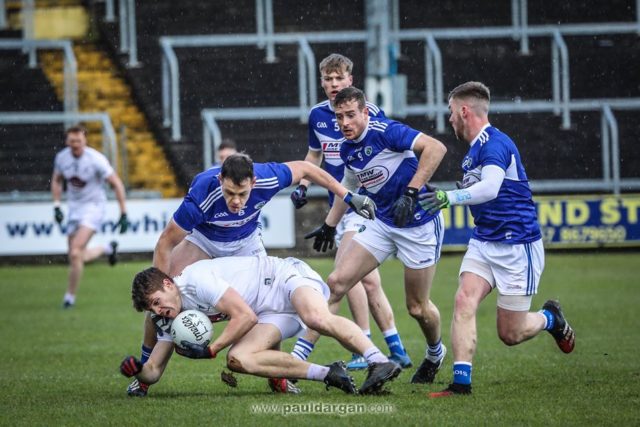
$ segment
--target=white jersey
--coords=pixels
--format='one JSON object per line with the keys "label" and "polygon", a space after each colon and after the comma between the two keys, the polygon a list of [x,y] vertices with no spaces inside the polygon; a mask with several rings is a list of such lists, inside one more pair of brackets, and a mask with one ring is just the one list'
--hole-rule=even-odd
{"label": "white jersey", "polygon": [[105,156],[96,150],[90,147],[85,147],[83,154],[78,158],[74,157],[69,146],[58,153],[55,158],[54,165],[54,172],[62,175],[67,183],[67,198],[70,210],[83,204],[90,203],[106,203],[106,194],[104,188],[104,181],[115,172]]}

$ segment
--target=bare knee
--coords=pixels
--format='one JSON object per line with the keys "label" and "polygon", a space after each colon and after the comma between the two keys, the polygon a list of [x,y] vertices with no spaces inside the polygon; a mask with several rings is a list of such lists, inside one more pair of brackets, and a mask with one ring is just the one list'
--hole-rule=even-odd
{"label": "bare knee", "polygon": [[304,315],[300,315],[300,316],[304,323],[309,328],[316,331],[322,335],[326,335],[330,330],[330,319],[326,315],[322,315],[319,313],[313,312],[311,313],[307,313]]}
{"label": "bare knee", "polygon": [[427,315],[427,302],[411,301],[407,301],[407,309],[410,316],[417,320],[422,320],[426,319]]}
{"label": "bare knee", "polygon": [[328,276],[327,280],[327,284],[331,290],[332,294],[341,299],[348,291],[350,288],[344,279],[341,277],[334,271]]}
{"label": "bare knee", "polygon": [[69,258],[72,260],[82,260],[84,251],[82,248],[77,247],[73,247],[69,249]]}
{"label": "bare knee", "polygon": [[229,351],[227,355],[227,367],[231,370],[235,372],[242,373],[251,373],[251,359],[250,355],[245,353],[239,352]]}

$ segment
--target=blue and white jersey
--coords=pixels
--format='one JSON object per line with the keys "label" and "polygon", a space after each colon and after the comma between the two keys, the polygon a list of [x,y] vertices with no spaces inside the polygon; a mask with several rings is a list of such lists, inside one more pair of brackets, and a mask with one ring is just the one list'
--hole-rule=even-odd
{"label": "blue and white jersey", "polygon": [[474,218],[475,226],[472,238],[483,241],[492,241],[517,244],[533,242],[541,238],[536,211],[525,170],[515,143],[505,134],[487,124],[471,144],[470,148],[462,163],[465,183],[474,183],[481,175],[482,167],[489,165],[496,165],[505,171],[505,177],[496,198],[487,202],[475,205],[468,205]]}
{"label": "blue and white jersey", "polygon": [[214,167],[197,175],[194,179],[188,193],[172,218],[180,227],[189,232],[196,229],[209,239],[213,241],[226,242],[235,241],[249,236],[259,225],[259,217],[261,208],[281,190],[291,185],[292,181],[292,173],[288,166],[278,163],[254,163],[254,174],[256,178],[256,183],[244,208],[237,213],[230,212],[224,199],[218,176],[220,172],[220,167]]}
{"label": "blue and white jersey", "polygon": [[[340,183],[344,175],[344,163],[340,156],[340,148],[344,139],[337,122],[333,108],[330,101],[327,100],[314,106],[311,110],[309,115],[308,126],[309,133],[308,138],[310,150],[323,152],[325,164],[325,170]],[[370,117],[385,118],[385,114],[379,107],[372,103],[368,102],[366,103]],[[329,204],[332,205],[334,197],[333,193],[329,192]]]}
{"label": "blue and white jersey", "polygon": [[[361,186],[359,193],[365,194],[377,204],[376,220],[380,220],[390,226],[395,227],[393,223],[393,205],[404,193],[409,183],[417,170],[418,161],[413,150],[414,142],[422,133],[401,123],[388,119],[371,119],[363,134],[356,140],[343,140],[340,155],[346,166],[355,173]],[[409,221],[405,227],[413,227],[424,224],[432,220],[437,215],[430,215],[417,203],[413,218]],[[427,192],[424,186],[418,191],[422,193]]]}

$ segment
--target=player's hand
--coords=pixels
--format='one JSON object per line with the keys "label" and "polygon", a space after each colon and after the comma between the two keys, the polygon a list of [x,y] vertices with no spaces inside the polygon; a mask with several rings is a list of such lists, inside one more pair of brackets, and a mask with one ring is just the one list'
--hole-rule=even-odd
{"label": "player's hand", "polygon": [[316,229],[309,233],[304,236],[305,239],[315,238],[313,246],[314,250],[324,252],[328,249],[332,249],[334,245],[334,240],[336,232],[336,227],[328,226],[325,222],[324,224]]}
{"label": "player's hand", "polygon": [[54,207],[54,217],[55,221],[59,224],[61,224],[64,219],[64,215],[60,207],[59,206],[55,206],[57,207]]}
{"label": "player's hand", "polygon": [[427,185],[427,193],[420,195],[420,200],[419,202],[423,209],[427,211],[431,215],[436,213],[440,210],[446,208],[447,208],[451,205],[446,192],[435,187]]}
{"label": "player's hand", "polygon": [[307,186],[301,184],[296,187],[296,189],[291,193],[290,197],[295,208],[299,209],[306,205],[308,201],[306,197]]}
{"label": "player's hand", "polygon": [[181,344],[183,348],[176,346],[175,351],[182,356],[194,359],[209,359],[217,357],[210,349],[207,344],[196,344],[188,342],[183,340]]}
{"label": "player's hand", "polygon": [[418,192],[417,188],[407,187],[404,193],[393,205],[394,223],[395,227],[404,227],[409,222],[413,215],[415,209]]}
{"label": "player's hand", "polygon": [[126,213],[122,213],[118,221],[114,227],[113,231],[115,231],[115,229],[119,227],[120,229],[119,233],[122,234],[126,232],[128,228],[129,225],[127,215]]}
{"label": "player's hand", "polygon": [[127,356],[121,363],[120,367],[120,371],[124,376],[128,377],[132,377],[136,375],[142,371],[143,365],[138,359],[133,356]]}
{"label": "player's hand", "polygon": [[374,220],[375,218],[375,212],[377,208],[375,202],[368,197],[364,195],[356,194],[348,192],[343,200],[350,206],[353,211],[364,218]]}

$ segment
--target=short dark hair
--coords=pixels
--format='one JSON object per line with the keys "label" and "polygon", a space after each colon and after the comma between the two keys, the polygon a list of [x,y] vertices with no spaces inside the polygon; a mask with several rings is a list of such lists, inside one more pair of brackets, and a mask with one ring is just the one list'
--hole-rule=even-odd
{"label": "short dark hair", "polygon": [[453,89],[449,94],[448,98],[449,100],[453,98],[461,99],[468,98],[475,98],[483,101],[490,102],[490,91],[488,87],[481,82],[473,81],[469,81],[458,86]]}
{"label": "short dark hair", "polygon": [[321,61],[319,65],[319,70],[321,73],[342,72],[343,70],[350,74],[352,73],[353,63],[350,59],[345,56],[336,53],[332,53]]}
{"label": "short dark hair", "polygon": [[366,105],[366,98],[364,92],[361,90],[352,86],[351,87],[347,87],[338,92],[334,100],[334,106],[339,106],[345,103],[353,101],[357,101],[359,109],[364,109]]}
{"label": "short dark hair", "polygon": [[254,175],[253,161],[247,154],[241,153],[235,153],[226,158],[222,165],[220,173],[222,179],[231,179],[234,184],[239,185],[247,179],[253,179]]}
{"label": "short dark hair", "polygon": [[80,125],[75,125],[70,127],[65,130],[64,135],[65,141],[69,134],[76,133],[82,133],[85,137],[87,136],[87,132],[86,128]]}
{"label": "short dark hair", "polygon": [[140,312],[148,309],[148,296],[157,291],[162,289],[164,278],[172,281],[171,277],[155,267],[150,267],[136,274],[132,284],[132,295],[133,307]]}
{"label": "short dark hair", "polygon": [[218,151],[222,150],[223,149],[232,149],[237,150],[236,142],[232,139],[226,138],[224,139],[223,139],[218,147]]}

